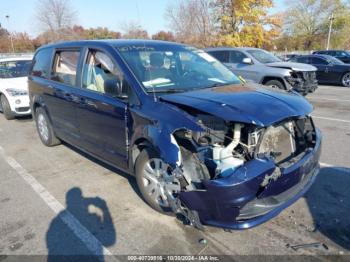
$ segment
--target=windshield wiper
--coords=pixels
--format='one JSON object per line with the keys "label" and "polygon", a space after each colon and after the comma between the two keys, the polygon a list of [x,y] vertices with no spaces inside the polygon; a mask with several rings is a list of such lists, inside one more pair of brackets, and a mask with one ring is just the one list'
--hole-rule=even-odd
{"label": "windshield wiper", "polygon": [[218,87],[229,85],[231,84],[228,83],[215,83],[211,85],[203,88],[204,89]]}
{"label": "windshield wiper", "polygon": [[159,89],[161,90],[157,89],[150,89],[152,90],[147,90],[147,93],[175,93],[188,91],[189,90],[179,89]]}

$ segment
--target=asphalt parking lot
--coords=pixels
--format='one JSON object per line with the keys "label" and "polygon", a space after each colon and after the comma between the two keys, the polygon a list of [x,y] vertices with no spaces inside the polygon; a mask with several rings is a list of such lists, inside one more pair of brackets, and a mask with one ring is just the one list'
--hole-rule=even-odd
{"label": "asphalt parking lot", "polygon": [[[322,168],[317,180],[307,195],[283,212],[276,218],[258,227],[249,230],[228,232],[218,228],[206,227],[204,232],[182,224],[177,218],[160,215],[145,204],[138,193],[135,180],[130,177],[102,164],[67,145],[62,145],[52,148],[44,147],[37,136],[34,122],[29,118],[8,121],[0,114],[0,259],[10,255],[33,255],[64,254],[85,255],[89,254],[140,255],[170,254],[193,255],[217,254],[238,255],[329,255],[350,254],[350,160],[350,88],[320,86],[316,93],[307,97],[316,108],[313,114],[316,124],[323,133]],[[303,248],[296,251],[289,246],[319,242],[325,244],[317,247]]]}

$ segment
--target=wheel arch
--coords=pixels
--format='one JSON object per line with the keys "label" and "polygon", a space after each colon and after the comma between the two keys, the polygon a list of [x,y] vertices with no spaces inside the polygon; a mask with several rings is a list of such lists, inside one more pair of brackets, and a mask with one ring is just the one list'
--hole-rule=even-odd
{"label": "wheel arch", "polygon": [[286,86],[284,79],[282,77],[274,76],[267,76],[263,77],[263,78],[261,82],[261,84],[265,85],[268,81],[275,80],[276,80],[282,83],[285,88]]}
{"label": "wheel arch", "polygon": [[141,137],[136,140],[132,146],[130,152],[130,160],[129,164],[131,165],[129,166],[133,168],[134,171],[136,161],[141,152],[146,148],[150,148],[155,149],[155,147],[151,142],[150,140],[144,137]]}
{"label": "wheel arch", "polygon": [[166,128],[163,130],[164,132],[159,132],[158,128],[153,126],[149,126],[145,129],[147,129],[146,136],[140,137],[133,142],[129,152],[129,167],[134,171],[136,161],[139,155],[145,148],[149,148],[154,150],[155,152],[159,153],[160,158],[170,165],[175,166],[180,164],[182,159],[181,154],[180,148],[175,138],[174,137],[174,133],[179,130],[172,130],[172,132],[165,132]]}
{"label": "wheel arch", "polygon": [[35,120],[36,118],[36,110],[39,108],[43,108],[45,111],[49,119],[51,125],[53,124],[52,120],[51,115],[46,105],[43,100],[39,97],[33,97],[33,102],[32,100],[31,105],[32,115]]}

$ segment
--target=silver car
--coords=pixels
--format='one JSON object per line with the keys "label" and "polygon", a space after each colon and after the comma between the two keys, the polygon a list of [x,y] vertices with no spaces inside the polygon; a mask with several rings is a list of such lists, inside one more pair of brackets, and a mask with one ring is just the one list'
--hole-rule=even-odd
{"label": "silver car", "polygon": [[317,87],[316,73],[317,69],[313,66],[307,65],[308,64],[284,62],[280,59],[272,54],[264,50],[255,48],[208,48],[206,51],[231,69],[235,74],[244,78],[244,79],[253,81],[257,83],[276,88],[285,89],[292,89],[304,95],[314,92]]}

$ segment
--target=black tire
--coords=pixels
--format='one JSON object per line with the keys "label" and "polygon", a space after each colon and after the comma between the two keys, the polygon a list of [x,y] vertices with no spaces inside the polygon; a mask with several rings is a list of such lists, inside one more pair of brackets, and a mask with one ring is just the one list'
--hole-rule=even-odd
{"label": "black tire", "polygon": [[6,97],[4,96],[6,95],[1,95],[1,105],[2,111],[4,115],[7,120],[11,120],[15,119],[15,115],[12,111],[9,103]]}
{"label": "black tire", "polygon": [[145,202],[150,205],[153,209],[163,214],[169,215],[173,215],[173,214],[170,207],[166,207],[159,205],[159,203],[154,199],[153,199],[147,191],[143,180],[144,180],[143,176],[144,168],[147,163],[150,159],[157,158],[159,158],[159,154],[156,151],[149,148],[146,148],[141,152],[136,161],[135,166],[135,175],[138,187]]}
{"label": "black tire", "polygon": [[[55,135],[50,121],[45,110],[40,107],[36,109],[35,114],[35,120],[38,133],[41,140],[43,144],[49,147],[55,146],[60,144],[61,142]],[[40,128],[45,128],[47,129],[45,133],[42,132],[44,131]]]}
{"label": "black tire", "polygon": [[274,88],[283,89],[281,90],[286,90],[285,86],[284,85],[281,81],[277,80],[270,80],[268,81],[263,85],[268,86]]}

